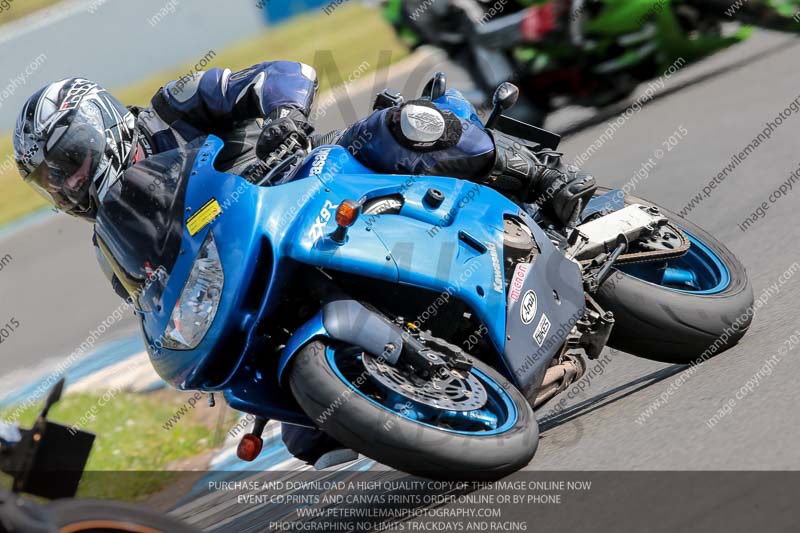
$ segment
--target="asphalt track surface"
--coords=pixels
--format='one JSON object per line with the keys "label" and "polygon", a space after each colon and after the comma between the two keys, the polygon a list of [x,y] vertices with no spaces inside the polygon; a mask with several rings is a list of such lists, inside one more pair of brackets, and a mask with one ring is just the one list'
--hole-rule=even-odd
{"label": "asphalt track surface", "polygon": [[[795,347],[753,385],[756,374],[798,328],[799,278],[795,275],[777,287],[757,314],[750,331],[737,346],[699,367],[675,385],[684,367],[661,364],[619,353],[610,354],[602,373],[587,382],[587,388],[569,400],[565,414],[544,424],[541,442],[528,470],[796,470],[800,465],[800,431],[795,405],[799,364]],[[634,193],[679,212],[689,201],[800,94],[800,74],[795,67],[800,41],[784,35],[759,31],[751,41],[682,71],[667,81],[662,92],[632,117],[584,165],[606,186],[623,186],[682,127],[688,132],[636,186]],[[15,259],[0,271],[1,323],[13,316],[20,320],[19,332],[3,343],[0,371],[4,374],[70,351],[118,305],[94,263],[88,226],[61,216],[50,218],[0,239],[0,257],[9,253]],[[723,241],[746,265],[757,299],[800,259],[797,184],[785,197],[770,205],[765,215],[745,233],[737,227],[800,166],[800,117],[794,113],[687,216]],[[581,124],[561,145],[568,158],[585,151],[608,126]],[[565,111],[556,116],[551,125],[562,130],[589,116],[584,112]],[[365,111],[373,88],[360,85],[353,95],[357,112]],[[711,429],[705,423],[728,401],[734,400],[734,408]],[[393,69],[390,84],[401,89],[409,72]],[[319,129],[334,127],[344,119],[332,111]],[[260,523],[255,507],[246,523]],[[236,521],[227,523],[225,530],[237,530]],[[653,410],[654,402],[666,397],[667,401]],[[641,418],[649,407],[652,415]]]}

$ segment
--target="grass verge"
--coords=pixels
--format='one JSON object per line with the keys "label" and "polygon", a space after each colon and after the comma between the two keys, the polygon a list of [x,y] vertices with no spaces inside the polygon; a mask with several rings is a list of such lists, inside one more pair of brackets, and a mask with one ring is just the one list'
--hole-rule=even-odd
{"label": "grass verge", "polygon": [[22,17],[31,13],[59,3],[62,0],[0,0],[0,25]]}
{"label": "grass verge", "polygon": [[[378,10],[357,4],[351,4],[338,9],[330,16],[321,11],[301,16],[283,25],[267,29],[260,35],[217,52],[208,67],[241,69],[262,61],[279,59],[301,61],[317,67],[320,72],[320,92],[330,88],[339,80],[323,75],[326,68],[335,68],[344,80],[355,71],[362,76],[376,68],[379,51],[391,50],[391,61],[396,61],[408,54],[407,50],[396,38],[394,32]],[[20,180],[13,158],[13,149],[10,134],[0,137],[0,226],[47,204]],[[113,91],[125,104],[147,105],[153,94],[168,80],[176,79],[193,69],[192,63],[164,72],[136,84]],[[206,54],[206,50],[197,50],[198,60]]]}
{"label": "grass verge", "polygon": [[[138,500],[159,490],[172,479],[173,475],[168,472],[177,463],[212,449],[219,444],[214,442],[215,413],[205,406],[205,402],[201,400],[196,407],[189,409],[186,403],[190,394],[169,390],[146,394],[118,393],[109,401],[107,395],[104,402],[102,393],[79,393],[67,395],[53,407],[48,417],[52,421],[69,426],[91,417],[80,429],[97,434],[79,492],[78,497],[129,500]],[[26,410],[19,419],[21,427],[30,427],[42,407],[37,405]],[[175,416],[180,412],[180,419],[175,422]],[[216,409],[227,409],[221,405]]]}

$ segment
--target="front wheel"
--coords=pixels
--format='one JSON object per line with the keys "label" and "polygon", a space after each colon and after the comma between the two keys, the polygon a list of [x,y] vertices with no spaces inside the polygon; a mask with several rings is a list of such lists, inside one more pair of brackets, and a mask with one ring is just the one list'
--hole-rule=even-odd
{"label": "front wheel", "polygon": [[753,293],[744,266],[722,243],[696,225],[674,213],[643,199],[627,195],[624,203],[657,207],[665,216],[685,234],[690,244],[688,251],[680,257],[666,260],[620,265],[604,284],[596,296],[601,306],[614,313],[616,322],[608,346],[639,356],[663,362],[683,364],[710,358],[733,346],[747,332],[753,317]]}
{"label": "front wheel", "polygon": [[455,371],[446,379],[436,379],[421,383],[417,377],[406,373],[357,348],[314,341],[305,346],[296,357],[290,376],[291,390],[302,408],[321,429],[345,445],[379,462],[408,473],[436,479],[481,481],[497,479],[524,467],[534,455],[538,442],[538,426],[531,407],[520,392],[498,373],[480,361],[472,360],[473,368],[469,373]]}
{"label": "front wheel", "polygon": [[60,533],[199,533],[199,530],[184,524],[168,516],[140,506],[121,502],[107,501],[66,499],[53,502],[47,506],[50,517]]}

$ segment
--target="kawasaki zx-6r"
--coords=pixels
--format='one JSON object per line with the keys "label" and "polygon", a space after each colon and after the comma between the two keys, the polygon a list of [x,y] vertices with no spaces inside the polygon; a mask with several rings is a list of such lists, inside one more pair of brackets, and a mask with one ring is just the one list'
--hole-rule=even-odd
{"label": "kawasaki zx-6r", "polygon": [[[653,203],[610,190],[599,193],[563,227],[535,206],[516,202],[487,187],[449,177],[380,175],[363,166],[342,145],[319,146],[307,154],[288,143],[274,152],[269,173],[253,181],[214,168],[224,142],[213,135],[136,164],[107,195],[97,221],[98,243],[136,303],[152,364],[162,378],[177,388],[221,392],[231,407],[256,417],[254,431],[243,438],[238,455],[251,461],[261,449],[260,433],[269,419],[321,429],[348,447],[394,468],[429,477],[476,480],[497,478],[527,465],[538,446],[538,425],[533,411],[583,376],[587,358],[597,358],[606,344],[646,358],[682,364],[719,353],[736,342],[749,327],[752,292],[742,265],[725,247],[699,227]],[[559,136],[497,115],[514,100],[508,85],[501,90],[490,126],[515,136],[534,151],[555,150]],[[473,107],[433,82],[428,98],[482,129]]]}

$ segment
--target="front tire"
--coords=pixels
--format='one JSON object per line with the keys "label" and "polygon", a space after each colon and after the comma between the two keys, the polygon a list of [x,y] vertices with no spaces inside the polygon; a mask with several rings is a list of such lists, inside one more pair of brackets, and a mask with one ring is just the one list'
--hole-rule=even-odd
{"label": "front tire", "polygon": [[69,500],[56,500],[47,506],[50,517],[61,533],[197,533],[200,531],[166,515],[138,506],[121,502],[92,500]]}
{"label": "front tire", "polygon": [[341,347],[328,346],[315,340],[303,348],[296,357],[290,374],[290,385],[296,399],[308,416],[324,431],[343,444],[381,463],[412,474],[435,479],[480,481],[497,479],[524,467],[534,455],[538,442],[538,426],[531,407],[519,391],[498,373],[480,361],[473,360],[473,374],[499,386],[516,411],[514,419],[509,419],[507,428],[500,432],[483,435],[452,431],[415,420],[406,415],[408,410],[402,413],[382,405],[364,394],[349,381],[345,381],[342,374],[336,367],[334,355]]}
{"label": "front tire", "polygon": [[674,213],[643,199],[628,195],[624,198],[627,205],[635,203],[656,207],[671,221],[689,235],[692,244],[687,259],[692,253],[703,254],[710,259],[709,269],[718,261],[721,278],[716,286],[710,272],[708,282],[697,290],[686,290],[654,283],[650,273],[643,269],[660,267],[660,263],[645,263],[641,265],[621,266],[610,276],[597,295],[597,302],[606,309],[614,313],[616,322],[608,346],[645,358],[675,364],[685,364],[706,359],[719,354],[736,344],[746,332],[753,318],[753,292],[743,264],[723,244],[698,226]]}

